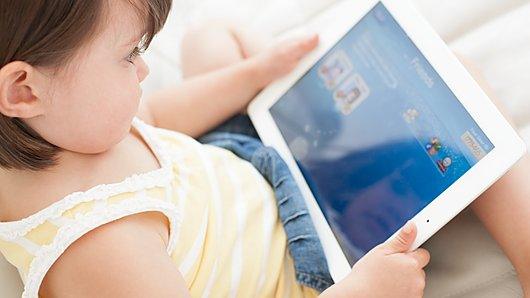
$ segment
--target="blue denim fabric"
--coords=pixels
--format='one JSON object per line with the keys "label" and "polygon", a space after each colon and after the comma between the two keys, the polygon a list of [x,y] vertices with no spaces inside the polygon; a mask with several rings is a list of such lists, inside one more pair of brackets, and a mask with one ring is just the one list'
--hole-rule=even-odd
{"label": "blue denim fabric", "polygon": [[[283,160],[273,148],[264,146],[258,138],[249,118],[241,114],[224,123],[216,130],[198,139],[203,143],[218,146],[231,151],[241,158],[250,162],[272,186],[275,194],[280,218],[287,236],[287,242],[290,253],[293,258],[297,281],[301,284],[315,289],[321,292],[332,285],[333,281],[330,275],[324,252],[303,197],[287,166]],[[247,135],[239,134],[233,132],[246,133]]]}

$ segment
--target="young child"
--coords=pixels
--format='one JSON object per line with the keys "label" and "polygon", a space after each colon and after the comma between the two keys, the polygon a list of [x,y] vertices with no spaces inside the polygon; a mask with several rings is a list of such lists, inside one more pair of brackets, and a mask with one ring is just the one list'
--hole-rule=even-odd
{"label": "young child", "polygon": [[[186,37],[183,46],[183,70],[186,81],[170,90],[164,90],[140,105],[140,84],[149,71],[139,54],[163,26],[172,0],[63,1],[53,0],[36,2],[7,0],[0,4],[0,251],[19,271],[25,286],[23,297],[94,297],[267,296],[282,297],[317,296],[318,292],[296,282],[299,278],[287,247],[287,238],[279,218],[272,187],[250,164],[224,149],[199,143],[187,136],[199,137],[243,109],[254,95],[273,80],[290,71],[302,57],[318,44],[316,35],[290,41],[262,50],[244,34],[232,28],[201,29]],[[356,264],[349,276],[319,294],[324,297],[421,297],[425,283],[424,267],[430,259],[424,249],[409,251],[416,234],[415,225],[407,224],[397,237],[375,248]],[[530,230],[524,225],[530,214],[522,172],[528,162],[527,158],[474,204],[475,210],[512,260],[526,289],[529,281]],[[516,227],[518,233],[507,233]]]}

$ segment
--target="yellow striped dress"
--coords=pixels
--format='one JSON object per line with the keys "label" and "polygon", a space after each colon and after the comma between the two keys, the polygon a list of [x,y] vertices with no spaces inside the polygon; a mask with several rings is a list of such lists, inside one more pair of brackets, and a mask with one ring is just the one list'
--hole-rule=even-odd
{"label": "yellow striped dress", "polygon": [[250,164],[226,150],[202,144],[187,136],[174,132],[149,126],[135,117],[133,125],[157,157],[161,167],[151,172],[133,175],[118,183],[99,185],[84,192],[73,193],[42,210],[21,220],[0,223],[0,251],[10,263],[17,268],[24,283],[23,297],[38,297],[39,288],[48,269],[74,241],[95,228],[111,221],[133,214],[149,211],[161,211],[170,221],[170,234],[167,252],[183,276],[192,297],[315,297],[317,292],[296,283],[293,264],[286,245],[286,236],[279,220],[273,192],[269,184]]}

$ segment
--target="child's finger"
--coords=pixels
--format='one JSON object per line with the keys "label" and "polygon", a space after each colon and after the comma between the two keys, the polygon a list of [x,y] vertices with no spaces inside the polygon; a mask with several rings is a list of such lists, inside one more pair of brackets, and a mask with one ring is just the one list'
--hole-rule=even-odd
{"label": "child's finger", "polygon": [[407,253],[407,255],[411,256],[413,258],[417,261],[420,268],[423,268],[429,263],[430,259],[430,255],[428,251],[424,249],[420,248],[412,252]]}
{"label": "child's finger", "polygon": [[298,59],[302,58],[304,56],[309,52],[313,50],[318,44],[319,42],[319,38],[317,34],[311,34],[296,41],[293,51],[294,51],[294,56]]}

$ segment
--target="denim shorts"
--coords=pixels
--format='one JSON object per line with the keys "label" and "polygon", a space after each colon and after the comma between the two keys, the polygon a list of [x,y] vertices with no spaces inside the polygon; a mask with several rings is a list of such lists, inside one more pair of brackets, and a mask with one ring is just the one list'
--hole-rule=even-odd
{"label": "denim shorts", "polygon": [[301,284],[315,289],[321,292],[333,284],[322,246],[302,195],[285,163],[274,149],[263,145],[248,116],[242,115],[236,115],[212,131],[199,138],[200,142],[224,148],[231,151],[241,158],[250,162],[272,186],[275,194],[280,219],[283,225],[287,238],[288,249],[293,259],[297,281]]}

